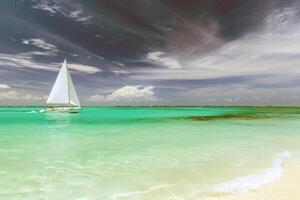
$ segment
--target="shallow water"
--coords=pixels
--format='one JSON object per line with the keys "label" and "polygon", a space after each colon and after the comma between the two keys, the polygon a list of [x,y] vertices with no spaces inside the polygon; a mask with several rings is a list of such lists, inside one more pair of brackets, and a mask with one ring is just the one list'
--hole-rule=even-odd
{"label": "shallow water", "polygon": [[147,200],[192,199],[204,199],[208,196],[215,195],[221,195],[225,192],[242,193],[280,178],[283,168],[283,163],[287,160],[299,160],[300,144],[300,107],[281,108],[263,107],[97,107],[84,108],[79,114],[55,113],[38,113],[39,108],[21,107],[1,107],[0,115],[0,199],[53,199],[57,200],[70,199],[109,199]]}

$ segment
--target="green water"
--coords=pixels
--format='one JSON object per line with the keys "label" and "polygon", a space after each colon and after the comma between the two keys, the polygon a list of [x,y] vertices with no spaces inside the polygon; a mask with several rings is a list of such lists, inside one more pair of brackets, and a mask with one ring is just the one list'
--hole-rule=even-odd
{"label": "green water", "polygon": [[118,199],[138,200],[205,199],[215,185],[229,181],[237,177],[243,177],[271,167],[272,162],[281,151],[288,152],[293,156],[289,160],[298,161],[300,149],[300,108],[296,107],[285,108],[225,107],[96,107],[84,108],[79,114],[57,113],[38,113],[39,108],[21,107],[1,107],[0,112],[0,199],[37,199],[64,200],[68,199],[89,200],[99,199],[103,200]]}

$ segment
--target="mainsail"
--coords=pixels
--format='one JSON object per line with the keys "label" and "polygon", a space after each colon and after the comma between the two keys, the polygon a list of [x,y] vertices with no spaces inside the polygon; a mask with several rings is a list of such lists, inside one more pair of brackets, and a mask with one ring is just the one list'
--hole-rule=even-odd
{"label": "mainsail", "polygon": [[65,60],[61,68],[50,95],[47,101],[47,104],[51,106],[73,106],[80,107],[80,103],[77,95],[70,75],[67,67],[67,63],[66,60]]}

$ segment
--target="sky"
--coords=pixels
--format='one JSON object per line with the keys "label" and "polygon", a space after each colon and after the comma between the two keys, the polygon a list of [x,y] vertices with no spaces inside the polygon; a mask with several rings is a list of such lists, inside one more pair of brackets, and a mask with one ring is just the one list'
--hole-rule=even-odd
{"label": "sky", "polygon": [[300,105],[300,0],[126,0],[0,0],[0,105],[44,105],[63,61],[67,58],[69,69],[80,100],[83,105]]}

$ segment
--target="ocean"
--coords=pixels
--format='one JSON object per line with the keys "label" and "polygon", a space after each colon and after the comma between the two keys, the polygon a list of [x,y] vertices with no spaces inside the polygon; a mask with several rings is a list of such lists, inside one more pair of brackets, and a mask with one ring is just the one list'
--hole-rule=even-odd
{"label": "ocean", "polygon": [[265,185],[279,180],[284,172],[284,166],[286,162],[299,162],[300,152],[300,107],[84,107],[79,114],[57,113],[40,113],[38,107],[0,107],[0,199],[9,199],[90,200],[203,200],[210,197],[232,194],[243,194],[260,188]]}

